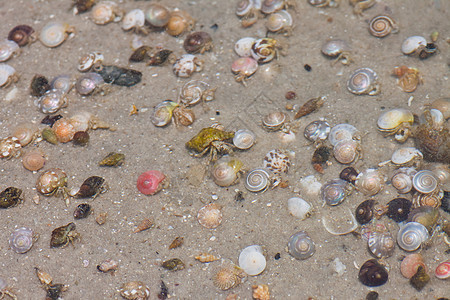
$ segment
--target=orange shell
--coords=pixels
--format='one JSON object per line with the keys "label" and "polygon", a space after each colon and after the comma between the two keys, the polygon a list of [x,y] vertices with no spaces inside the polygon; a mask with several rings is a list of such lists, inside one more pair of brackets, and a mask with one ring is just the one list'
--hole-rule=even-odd
{"label": "orange shell", "polygon": [[211,229],[213,229],[217,227],[221,224],[222,220],[221,206],[215,203],[211,203],[203,207],[198,211],[198,215],[197,217],[199,224],[206,228]]}
{"label": "orange shell", "polygon": [[253,298],[259,300],[269,300],[270,298],[270,294],[268,285],[263,284],[261,285],[252,285],[253,293]]}
{"label": "orange shell", "polygon": [[417,271],[420,265],[421,266],[425,269],[426,272],[426,267],[423,261],[423,257],[419,254],[413,253],[415,254],[410,254],[408,255],[402,260],[400,268],[401,272],[404,277],[409,279],[414,276],[417,272]]}
{"label": "orange shell", "polygon": [[199,255],[194,257],[197,260],[203,263],[207,263],[219,260],[219,258],[211,254],[207,253],[200,253]]}
{"label": "orange shell", "polygon": [[35,149],[30,151],[29,151],[23,156],[22,161],[24,168],[30,171],[36,171],[42,168],[43,168],[44,165],[46,161],[45,155],[39,150]]}
{"label": "orange shell", "polygon": [[147,218],[141,221],[141,222],[134,231],[134,233],[137,233],[150,228],[154,225],[154,221],[151,219],[147,219]]}
{"label": "orange shell", "polygon": [[68,142],[72,140],[75,133],[76,133],[74,127],[71,123],[71,122],[63,118],[58,120],[57,120],[52,127],[52,129],[54,132],[59,142],[64,143]]}

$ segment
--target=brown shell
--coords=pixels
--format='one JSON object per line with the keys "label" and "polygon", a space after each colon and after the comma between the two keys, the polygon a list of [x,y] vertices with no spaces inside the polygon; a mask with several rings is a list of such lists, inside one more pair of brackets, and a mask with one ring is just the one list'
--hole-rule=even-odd
{"label": "brown shell", "polygon": [[195,54],[196,53],[203,53],[212,49],[213,44],[212,43],[212,39],[209,33],[201,31],[197,32],[194,32],[190,34],[185,38],[183,46],[187,53]]}
{"label": "brown shell", "polygon": [[298,119],[311,113],[317,110],[321,107],[322,107],[325,101],[324,102],[324,97],[317,97],[319,98],[314,98],[309,100],[304,104],[299,109],[294,117],[294,119]]}
{"label": "brown shell", "polygon": [[169,249],[174,249],[182,246],[184,242],[184,238],[182,237],[176,237],[173,241],[169,246]]}
{"label": "brown shell", "polygon": [[235,287],[240,284],[245,276],[245,272],[237,266],[231,265],[227,265],[222,267],[217,271],[213,277],[213,281],[214,285],[222,290],[227,290]]}
{"label": "brown shell", "polygon": [[180,35],[185,32],[190,30],[194,25],[195,21],[187,12],[179,10],[180,11],[174,11],[172,12],[169,20],[166,26],[166,30],[168,34],[172,36],[176,36]]}
{"label": "brown shell", "polygon": [[8,40],[11,40],[15,42],[21,47],[33,42],[36,40],[36,35],[35,31],[31,26],[25,25],[18,25],[11,30],[8,35]]}
{"label": "brown shell", "polygon": [[27,152],[23,155],[22,160],[22,161],[24,168],[30,171],[36,171],[42,169],[45,164],[46,160],[45,155],[41,150],[37,149],[33,149],[33,150]]}
{"label": "brown shell", "polygon": [[142,220],[135,230],[132,232],[137,233],[146,230],[150,228],[154,225],[154,220],[152,219],[144,218],[146,219]]}
{"label": "brown shell", "polygon": [[425,124],[420,124],[414,134],[415,146],[421,151],[423,155],[425,160],[432,162],[440,162],[450,164],[450,134],[448,129],[444,128],[440,130],[433,129],[431,125]]}
{"label": "brown shell", "polygon": [[102,225],[106,223],[107,215],[107,213],[103,212],[104,213],[99,213],[96,218],[95,221],[96,219],[97,224]]}

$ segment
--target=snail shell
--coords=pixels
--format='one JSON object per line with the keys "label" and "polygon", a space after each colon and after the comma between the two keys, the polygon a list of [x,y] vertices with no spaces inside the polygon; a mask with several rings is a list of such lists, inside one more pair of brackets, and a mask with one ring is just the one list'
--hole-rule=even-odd
{"label": "snail shell", "polygon": [[450,278],[450,261],[445,261],[447,262],[443,262],[438,265],[435,270],[435,276],[440,279],[446,279]]}
{"label": "snail shell", "polygon": [[32,247],[34,243],[37,239],[37,235],[35,234],[34,233],[32,229],[26,227],[22,227],[17,229],[12,233],[10,237],[9,242],[10,247],[14,252],[22,254],[28,252]]}
{"label": "snail shell", "polygon": [[312,256],[315,252],[315,245],[313,241],[308,234],[304,231],[299,231],[291,236],[288,242],[288,250],[289,254],[295,258],[300,260],[304,260]]}
{"label": "snail shell", "polygon": [[1,64],[0,67],[0,87],[6,87],[13,82],[17,81],[18,78],[16,74],[16,70],[14,68],[7,64]]}
{"label": "snail shell", "polygon": [[419,267],[420,266],[422,266],[426,270],[426,266],[420,253],[411,253],[413,254],[408,254],[402,261],[400,267],[401,274],[406,278],[410,279],[412,277],[416,274]]}
{"label": "snail shell", "polygon": [[259,168],[251,170],[247,175],[244,184],[245,188],[250,191],[253,192],[263,192],[267,190],[270,186],[271,184],[271,179],[273,175],[271,171],[267,169]]}
{"label": "snail shell", "polygon": [[414,175],[413,180],[413,186],[418,192],[426,194],[434,192],[437,188],[439,183],[439,181],[436,177],[432,171],[426,170],[421,170]]}
{"label": "snail shell", "polygon": [[30,123],[23,123],[21,124],[20,124],[16,127],[15,128],[12,134],[12,136],[16,137],[19,141],[21,143],[22,147],[24,147],[30,143],[33,139],[35,139],[38,134],[38,130],[36,126],[34,124]]}
{"label": "snail shell", "polygon": [[275,12],[284,8],[287,4],[285,0],[263,0],[261,6],[261,11],[265,14],[271,14]]}
{"label": "snail shell", "polygon": [[145,23],[145,16],[144,12],[140,9],[134,9],[130,11],[123,17],[122,24],[122,29],[126,31],[133,29],[133,28],[138,29],[143,27]]}
{"label": "snail shell", "polygon": [[62,44],[74,31],[73,27],[66,23],[56,22],[50,22],[42,29],[39,36],[39,40],[47,47],[53,48],[58,46]]}
{"label": "snail shell", "polygon": [[83,96],[88,95],[94,92],[96,89],[98,87],[105,83],[105,82],[102,76],[97,73],[91,72],[84,74],[78,78],[75,84],[75,88],[78,93]]}
{"label": "snail shell", "polygon": [[197,31],[199,32],[194,32],[190,34],[186,37],[184,41],[183,46],[187,53],[201,53],[201,54],[212,49],[213,47],[212,39],[209,33],[202,31]]}
{"label": "snail shell", "polygon": [[380,86],[377,81],[378,77],[376,73],[371,69],[369,68],[361,68],[354,71],[350,77],[347,83],[347,87],[350,92],[354,94],[359,95],[367,94],[372,96],[380,93]]}
{"label": "snail shell", "polygon": [[220,186],[225,187],[235,184],[239,178],[239,175],[242,169],[243,165],[242,161],[235,159],[231,160],[217,163],[213,168],[211,172],[211,175],[215,183]]}
{"label": "snail shell", "polygon": [[269,31],[274,32],[289,30],[291,28],[292,28],[293,23],[293,19],[291,15],[288,11],[284,10],[280,10],[280,11],[270,14],[266,22],[266,27]]}
{"label": "snail shell", "polygon": [[48,79],[44,76],[37,74],[32,78],[32,80],[30,86],[30,94],[33,96],[39,97],[43,95],[49,90],[50,90],[50,87]]}
{"label": "snail shell", "polygon": [[352,192],[351,186],[348,182],[341,179],[334,179],[327,182],[321,187],[320,192],[320,196],[323,201],[330,206],[334,206],[339,204],[344,201],[344,199]]}
{"label": "snail shell", "polygon": [[358,159],[359,154],[361,146],[359,142],[352,139],[348,140],[342,140],[334,145],[333,152],[335,159],[339,162],[343,164],[349,164],[353,162]]}
{"label": "snail shell", "polygon": [[404,123],[408,124],[412,124],[414,121],[414,116],[409,110],[401,108],[396,108],[382,113],[378,119],[377,124],[379,130],[383,132],[388,133],[394,132]]}
{"label": "snail shell", "polygon": [[237,74],[234,79],[238,82],[245,82],[244,80],[252,75],[256,72],[258,68],[258,64],[256,60],[250,57],[240,57],[233,62],[231,66],[231,69],[234,74]]}
{"label": "snail shell", "polygon": [[391,180],[392,185],[396,188],[398,192],[402,194],[409,193],[412,189],[413,188],[412,179],[414,175],[417,171],[413,168],[404,167],[397,170],[394,173]]}
{"label": "snail shell", "polygon": [[391,234],[388,232],[373,231],[370,235],[368,241],[368,247],[371,253],[377,258],[388,257],[392,256],[395,249],[395,241]]}
{"label": "snail shell", "polygon": [[327,121],[318,120],[312,122],[305,127],[304,132],[304,136],[309,140],[314,142],[320,140],[325,140],[328,136],[330,132],[331,128]]}
{"label": "snail shell", "polygon": [[214,255],[207,253],[201,253],[193,258],[203,263],[207,263],[219,260],[220,258]]}
{"label": "snail shell", "polygon": [[200,225],[201,225],[206,228],[211,229],[217,228],[221,223],[223,218],[221,210],[221,206],[215,203],[210,203],[210,204],[203,206],[198,212],[197,219]]}
{"label": "snail shell", "polygon": [[52,79],[50,83],[50,88],[58,91],[62,94],[67,94],[73,86],[73,82],[70,76],[68,75],[59,75]]}
{"label": "snail shell", "polygon": [[432,102],[430,108],[440,110],[446,120],[450,118],[450,98],[441,98]]}
{"label": "snail shell", "polygon": [[290,214],[297,218],[301,220],[303,220],[307,218],[311,215],[312,208],[310,204],[304,200],[298,197],[291,197],[293,198],[288,199],[288,209]]}
{"label": "snail shell", "polygon": [[316,7],[320,8],[329,6],[330,7],[335,7],[339,6],[340,2],[340,0],[307,0],[308,3],[313,6]]}
{"label": "snail shell", "polygon": [[74,127],[71,123],[70,120],[64,118],[60,118],[62,119],[57,120],[52,127],[52,129],[56,136],[59,142],[64,143],[66,143],[72,140],[75,133],[77,132]]}
{"label": "snail shell", "polygon": [[444,128],[443,127],[445,120],[443,113],[440,110],[431,108],[432,109],[427,109],[419,116],[419,120],[420,124],[424,124],[426,126],[430,126],[432,129],[440,131]]}
{"label": "snail shell", "polygon": [[22,147],[20,142],[18,138],[17,138],[13,136],[12,137],[8,137],[1,139],[0,140],[0,158],[5,158],[9,159],[15,157],[19,157],[21,154]]}
{"label": "snail shell", "polygon": [[151,3],[145,14],[145,19],[151,26],[158,27],[162,27],[166,26],[169,21],[170,17],[170,11],[164,6],[158,3]]}
{"label": "snail shell", "polygon": [[408,55],[416,53],[422,49],[426,47],[427,43],[425,38],[421,36],[409,36],[411,37],[406,38],[402,44],[401,46],[401,50],[404,54]]}
{"label": "snail shell", "polygon": [[176,76],[185,78],[190,77],[193,73],[194,72],[200,72],[202,69],[203,65],[203,61],[199,59],[194,55],[190,54],[183,54],[173,65],[173,71]]}
{"label": "snail shell", "polygon": [[0,62],[4,62],[11,58],[14,54],[19,52],[19,45],[14,41],[7,39],[5,39],[0,41]]}
{"label": "snail shell", "polygon": [[328,136],[328,138],[332,146],[334,146],[339,142],[343,140],[359,139],[359,131],[352,125],[345,123],[341,124],[339,124],[333,127],[330,132]]}
{"label": "snail shell", "polygon": [[171,122],[173,111],[178,105],[177,103],[171,100],[167,100],[162,102],[155,106],[153,113],[151,117],[151,121],[155,126],[160,127],[165,126]]}
{"label": "snail shell", "polygon": [[88,217],[89,215],[92,211],[91,205],[90,205],[86,203],[83,203],[78,205],[73,214],[74,218],[77,219],[82,219]]}
{"label": "snail shell", "polygon": [[281,150],[276,149],[269,151],[266,155],[264,159],[264,165],[263,167],[268,169],[274,173],[275,174],[287,173],[289,168],[291,164],[289,157]]}
{"label": "snail shell", "polygon": [[126,299],[131,300],[145,300],[149,298],[150,294],[150,288],[140,281],[131,281],[133,282],[128,282],[122,285],[120,289],[119,290],[121,296]]}
{"label": "snail shell", "polygon": [[425,242],[429,237],[429,233],[425,226],[419,223],[415,222],[409,222],[404,225],[400,227],[397,236],[397,242],[400,247],[401,248],[406,251],[414,251],[418,249],[424,241]]}
{"label": "snail shell", "polygon": [[355,217],[358,222],[362,225],[369,223],[373,218],[374,214],[373,209],[376,203],[376,201],[372,199],[368,199],[370,200],[366,200],[359,204],[355,211]]}
{"label": "snail shell", "polygon": [[184,105],[188,106],[192,106],[198,103],[200,100],[209,101],[213,100],[214,97],[213,94],[214,89],[211,89],[209,84],[203,81],[197,80],[191,80],[184,85],[181,90],[180,95],[180,100]]}
{"label": "snail shell", "polygon": [[416,161],[423,159],[423,155],[422,154],[417,148],[411,147],[402,147],[402,148],[395,150],[391,158],[392,163],[396,164],[397,165],[410,165],[414,163]]}
{"label": "snail shell", "polygon": [[396,198],[392,200],[387,204],[388,209],[386,215],[390,218],[397,222],[402,222],[408,219],[408,216],[411,210],[412,203],[410,200],[403,198]]}
{"label": "snail shell", "polygon": [[282,112],[276,111],[277,112],[272,112],[264,116],[262,120],[262,124],[265,129],[269,131],[276,131],[280,129],[287,122],[288,118],[286,114]]}
{"label": "snail shell", "polygon": [[398,31],[398,27],[396,24],[389,16],[380,15],[375,17],[370,21],[369,26],[369,33],[374,36],[377,37],[381,38],[386,36],[390,34],[391,32],[394,33]]}
{"label": "snail shell", "polygon": [[345,52],[347,52],[351,51],[351,49],[347,42],[343,40],[338,39],[334,39],[328,41],[324,43],[321,49],[321,52],[325,55],[331,57],[336,57]]}
{"label": "snail shell", "polygon": [[8,35],[8,40],[11,40],[15,42],[21,47],[33,42],[37,39],[35,31],[31,26],[25,25],[18,25],[11,30]]}
{"label": "snail shell", "polygon": [[25,153],[22,158],[22,163],[25,169],[29,170],[30,171],[37,171],[44,167],[46,160],[45,156],[43,152],[37,149],[35,149]]}
{"label": "snail shell", "polygon": [[250,148],[255,144],[256,140],[256,135],[251,131],[247,129],[241,129],[237,131],[236,131],[234,136],[233,139],[233,145],[237,148],[243,150],[249,149]]}
{"label": "snail shell", "polygon": [[91,18],[94,23],[98,25],[104,25],[114,21],[114,22],[118,22],[122,19],[124,12],[119,8],[118,4],[112,1],[101,1],[96,4],[92,9],[91,14]]}
{"label": "snail shell", "polygon": [[382,190],[384,184],[384,180],[382,176],[378,170],[372,169],[367,169],[359,174],[356,179],[355,184],[356,188],[365,195],[372,196],[376,194]]}
{"label": "snail shell", "polygon": [[[431,232],[432,228],[433,229],[437,222],[440,216],[440,212],[438,208],[425,205],[426,206],[417,207],[412,210],[409,214],[408,217],[407,222],[415,222],[419,223],[424,226]],[[413,203],[414,205],[414,200]]]}
{"label": "snail shell", "polygon": [[93,121],[96,119],[92,114],[92,113],[85,111],[78,111],[69,118],[69,123],[73,126],[75,131],[77,132],[82,131],[86,131],[93,128],[92,124],[96,122]]}
{"label": "snail shell", "polygon": [[168,185],[168,179],[166,175],[160,171],[156,170],[151,170],[143,173],[138,177],[136,186],[141,193],[145,195],[153,195],[157,193]]}
{"label": "snail shell", "polygon": [[241,57],[251,57],[251,50],[252,46],[256,40],[255,38],[251,37],[245,37],[240,39],[235,43],[234,48],[234,49],[237,55]]}
{"label": "snail shell", "polygon": [[252,46],[251,51],[251,56],[259,63],[265,63],[269,62],[274,59],[277,53],[276,49],[277,43],[276,39],[268,38],[267,38],[256,39]]}
{"label": "snail shell", "polygon": [[255,9],[259,10],[261,7],[261,1],[259,0],[239,0],[236,6],[236,15],[240,17],[243,17],[249,14]]}
{"label": "snail shell", "polygon": [[99,52],[92,52],[80,58],[77,69],[81,72],[86,72],[90,70],[95,64],[98,64],[103,62],[104,58],[103,54]]}
{"label": "snail shell", "polygon": [[169,35],[173,36],[177,36],[180,35],[185,32],[190,30],[194,27],[195,23],[195,21],[187,12],[178,10],[179,11],[175,11],[171,12],[170,17],[166,26],[166,31]]}
{"label": "snail shell", "polygon": [[254,245],[246,247],[242,250],[239,256],[239,267],[247,274],[251,276],[255,276],[261,274],[264,270],[266,266],[266,258],[264,257],[262,247],[258,245]]}
{"label": "snail shell", "polygon": [[355,181],[359,173],[354,167],[345,167],[340,173],[339,178],[344,180],[353,184],[355,184]]}
{"label": "snail shell", "polygon": [[57,90],[49,90],[49,91],[39,98],[35,100],[35,104],[43,114],[51,114],[56,112],[60,109],[67,106],[68,104],[68,99],[65,94],[64,94]]}
{"label": "snail shell", "polygon": [[180,124],[180,125],[184,126],[188,126],[192,125],[195,120],[195,115],[192,109],[187,108],[183,106],[177,106],[173,111],[173,117],[176,125]]}
{"label": "snail shell", "polygon": [[361,267],[358,276],[359,281],[367,286],[372,287],[380,286],[384,284],[388,281],[388,273],[385,267],[376,260],[372,259],[365,262]]}
{"label": "snail shell", "polygon": [[63,187],[67,185],[67,177],[66,173],[62,170],[58,168],[52,168],[40,174],[36,184],[36,188],[38,192],[42,194],[50,197],[53,193],[57,192],[58,189]]}
{"label": "snail shell", "polygon": [[436,164],[431,167],[431,169],[434,174],[439,180],[442,187],[445,191],[450,191],[450,166],[445,164]]}
{"label": "snail shell", "polygon": [[110,271],[113,272],[118,268],[119,264],[118,262],[112,259],[107,259],[99,264],[97,267],[98,270],[105,273]]}

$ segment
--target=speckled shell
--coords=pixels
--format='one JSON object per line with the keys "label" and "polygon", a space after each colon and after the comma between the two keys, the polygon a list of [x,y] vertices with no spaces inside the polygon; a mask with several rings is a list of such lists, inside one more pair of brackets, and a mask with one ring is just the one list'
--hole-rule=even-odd
{"label": "speckled shell", "polygon": [[149,7],[145,14],[145,19],[151,26],[158,27],[162,27],[166,26],[169,21],[170,17],[170,11],[164,6],[158,3],[152,3],[154,2],[150,3]]}
{"label": "speckled shell", "polygon": [[21,154],[22,146],[19,139],[13,136],[12,137],[10,136],[11,137],[6,137],[2,139],[0,139],[0,158],[5,158],[9,159],[15,157],[19,157]]}
{"label": "speckled shell", "polygon": [[351,186],[348,182],[341,179],[335,179],[327,182],[321,187],[320,192],[320,199],[330,206],[334,206],[342,203],[349,194],[351,190]]}
{"label": "speckled shell", "polygon": [[388,257],[392,256],[395,249],[395,241],[391,234],[388,232],[373,231],[370,235],[368,241],[368,247],[371,253],[377,258]]}
{"label": "speckled shell", "polygon": [[382,190],[384,185],[384,179],[377,169],[367,169],[359,174],[356,179],[355,184],[356,188],[365,195],[372,196],[376,194]]}
{"label": "speckled shell", "polygon": [[5,40],[0,40],[0,62],[4,62],[11,58],[15,53],[18,53],[19,49],[19,45],[15,42],[7,39],[3,39]]}
{"label": "speckled shell", "polygon": [[327,121],[318,120],[312,122],[305,127],[304,132],[304,136],[309,140],[314,142],[320,140],[326,140],[330,132],[331,128]]}
{"label": "speckled shell", "polygon": [[222,217],[221,206],[215,203],[210,203],[210,204],[203,206],[198,212],[197,219],[200,225],[201,225],[206,228],[211,229],[217,228],[221,223],[222,221]]}
{"label": "speckled shell", "polygon": [[391,181],[392,186],[396,188],[398,192],[403,194],[407,193],[411,191],[413,187],[412,182],[412,178],[417,171],[413,168],[403,167],[405,168],[400,168],[394,172]]}
{"label": "speckled shell", "polygon": [[394,33],[398,31],[398,27],[393,19],[388,16],[382,15],[380,15],[375,17],[370,21],[369,26],[369,30],[370,34],[376,37],[382,38],[388,35],[392,32]]}
{"label": "speckled shell", "polygon": [[52,168],[40,174],[36,184],[36,188],[38,192],[44,195],[52,195],[58,188],[66,186],[67,182],[67,177],[66,173],[62,170],[58,168]]}
{"label": "speckled shell", "polygon": [[327,56],[331,57],[335,57],[341,54],[341,53],[350,51],[351,49],[347,42],[343,40],[338,39],[334,39],[328,41],[324,43],[321,49],[322,53]]}
{"label": "speckled shell", "polygon": [[58,46],[62,44],[68,37],[70,33],[74,31],[72,27],[69,24],[60,22],[51,22],[44,26],[44,27],[41,31],[39,36],[39,40],[47,47],[53,48]]}
{"label": "speckled shell", "polygon": [[290,255],[297,259],[302,260],[306,259],[312,256],[315,252],[315,245],[313,241],[308,234],[304,231],[299,231],[291,236],[288,243],[288,251]]}
{"label": "speckled shell", "polygon": [[262,247],[258,245],[254,245],[246,247],[242,250],[239,256],[239,267],[247,274],[251,276],[255,276],[261,274],[264,270],[266,266],[266,259],[263,254]]}
{"label": "speckled shell", "polygon": [[377,124],[379,130],[383,132],[391,132],[395,131],[398,127],[404,123],[412,124],[414,121],[414,116],[409,110],[401,108],[396,108],[382,113],[378,119]]}
{"label": "speckled shell", "polygon": [[98,25],[103,25],[107,24],[111,22],[118,22],[122,19],[123,15],[123,11],[119,8],[118,4],[112,1],[100,1],[92,8],[91,13],[91,18],[94,23]]}
{"label": "speckled shell", "polygon": [[0,67],[0,87],[7,87],[13,80],[14,82],[14,76],[16,76],[16,69],[7,64],[1,64]]}
{"label": "speckled shell", "polygon": [[189,77],[195,72],[199,72],[202,70],[203,62],[202,60],[198,59],[195,55],[189,54],[184,54],[174,63],[173,67],[173,71],[176,76],[185,78]]}
{"label": "speckled shell", "polygon": [[234,48],[234,49],[237,55],[241,57],[251,57],[251,50],[252,46],[256,40],[255,38],[251,37],[245,37],[240,39],[235,43]]}
{"label": "speckled shell", "polygon": [[88,54],[81,57],[78,64],[77,69],[81,72],[85,72],[89,71],[94,64],[103,62],[104,58],[103,54],[99,52],[92,52]]}
{"label": "speckled shell", "polygon": [[328,138],[332,146],[334,146],[340,141],[344,140],[359,139],[359,131],[352,125],[346,123],[342,123],[335,126],[331,128],[331,130],[328,136]]}
{"label": "speckled shell", "polygon": [[246,150],[250,148],[255,144],[256,140],[256,135],[251,131],[247,129],[241,129],[236,131],[234,136],[233,139],[233,145],[237,148],[242,150]]}
{"label": "speckled shell", "polygon": [[275,174],[287,173],[291,164],[289,157],[286,154],[283,150],[275,149],[270,151],[269,151],[264,158],[263,167],[268,169],[274,173]]}
{"label": "speckled shell", "polygon": [[145,16],[144,12],[140,9],[134,9],[125,14],[125,15],[122,20],[122,26],[121,26],[123,30],[130,30],[134,28],[140,28],[144,26],[145,22]]}
{"label": "speckled shell", "polygon": [[401,50],[404,54],[408,55],[413,54],[420,49],[425,47],[427,44],[427,42],[425,38],[421,36],[411,36],[407,38],[406,38],[402,44],[401,46]]}
{"label": "speckled shell", "polygon": [[307,218],[311,215],[312,207],[308,202],[301,198],[297,197],[291,197],[293,198],[289,198],[287,202],[288,208],[289,213],[295,217],[301,220],[303,220]]}
{"label": "speckled shell", "polygon": [[14,252],[22,254],[28,252],[32,247],[37,238],[32,229],[26,227],[22,227],[17,229],[12,233],[10,237],[9,242],[10,247]]}
{"label": "speckled shell", "polygon": [[75,88],[78,93],[83,96],[88,95],[94,92],[96,88],[105,83],[105,82],[102,76],[97,73],[91,72],[87,72],[89,73],[84,74],[78,78],[75,84]]}
{"label": "speckled shell", "polygon": [[253,192],[263,192],[267,190],[270,186],[272,182],[271,178],[273,175],[271,171],[267,169],[261,168],[257,168],[252,170],[247,174],[246,179],[244,183],[245,188],[250,191]]}
{"label": "speckled shell", "polygon": [[288,11],[284,10],[280,10],[280,11],[270,14],[265,24],[267,29],[272,32],[276,32],[284,30],[286,30],[292,27],[293,23],[293,19],[291,15]]}
{"label": "speckled shell", "polygon": [[281,129],[281,127],[288,121],[288,117],[285,113],[278,111],[277,111],[269,113],[262,118],[262,124],[263,128],[269,131],[275,131]]}
{"label": "speckled shell", "polygon": [[391,158],[392,163],[396,165],[406,165],[414,161],[414,160],[423,159],[423,155],[422,154],[417,148],[413,147],[403,147],[394,151]]}
{"label": "speckled shell", "polygon": [[377,81],[378,77],[376,73],[370,68],[361,68],[354,71],[350,77],[347,83],[347,87],[350,92],[357,95],[365,95],[363,94],[372,95],[376,95],[380,93],[380,87]]}
{"label": "speckled shell", "polygon": [[39,109],[42,113],[49,114],[55,113],[56,112],[60,109],[66,106],[67,106],[68,102],[66,95],[62,94],[60,91],[56,90],[49,90],[49,91],[39,98],[35,100],[35,104]]}
{"label": "speckled shell", "polygon": [[341,163],[344,164],[349,164],[353,162],[358,159],[359,154],[360,150],[360,146],[359,142],[352,139],[348,140],[342,140],[335,144],[333,149],[333,153],[336,160]]}
{"label": "speckled shell", "polygon": [[429,233],[425,226],[419,223],[415,222],[409,222],[400,227],[397,236],[397,242],[400,248],[406,251],[414,251],[418,249],[422,244],[424,242],[429,239]]}
{"label": "speckled shell", "polygon": [[122,285],[120,289],[119,288],[120,295],[124,298],[128,300],[145,300],[149,299],[150,293],[150,288],[140,281],[131,281],[133,282],[128,282]]}
{"label": "speckled shell", "polygon": [[435,191],[439,184],[439,180],[436,177],[432,171],[426,170],[421,170],[414,175],[413,180],[413,185],[414,189],[421,193],[427,194]]}

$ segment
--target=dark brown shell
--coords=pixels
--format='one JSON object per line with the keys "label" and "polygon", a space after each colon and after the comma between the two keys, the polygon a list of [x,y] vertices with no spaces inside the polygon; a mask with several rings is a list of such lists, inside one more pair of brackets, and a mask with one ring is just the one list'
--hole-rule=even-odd
{"label": "dark brown shell", "polygon": [[68,224],[57,228],[52,231],[51,236],[50,244],[51,248],[62,247],[64,247],[68,245],[77,235],[76,231],[75,233],[76,225],[72,222]]}
{"label": "dark brown shell", "polygon": [[322,97],[317,97],[319,98],[314,98],[309,100],[304,104],[299,109],[294,117],[294,119],[298,119],[315,111],[322,107],[324,103],[324,98]]}
{"label": "dark brown shell", "polygon": [[344,180],[353,184],[355,184],[356,179],[359,173],[354,167],[345,167],[341,172],[339,176],[339,178]]}
{"label": "dark brown shell", "polygon": [[331,149],[329,147],[325,146],[321,146],[317,148],[316,149],[313,154],[312,159],[311,161],[315,170],[322,174],[324,173],[323,168],[324,164],[325,165],[329,158],[331,153]]}
{"label": "dark brown shell", "polygon": [[417,271],[415,275],[412,275],[414,276],[410,278],[410,283],[417,291],[421,291],[426,285],[430,280],[430,276],[426,273],[426,271],[423,266],[419,266]]}
{"label": "dark brown shell", "polygon": [[91,207],[92,206],[86,203],[81,203],[83,204],[79,204],[75,210],[73,215],[75,219],[79,219],[86,218],[92,212]]}
{"label": "dark brown shell", "polygon": [[72,141],[74,145],[81,146],[86,146],[89,142],[90,137],[88,132],[86,131],[79,131],[74,134],[73,139]]}
{"label": "dark brown shell", "polygon": [[22,202],[23,200],[21,196],[23,191],[19,189],[14,187],[9,187],[0,193],[0,208],[7,209],[5,208],[10,208],[16,206]]}
{"label": "dark brown shell", "polygon": [[361,267],[358,275],[358,279],[366,286],[373,287],[380,286],[384,284],[388,281],[388,273],[384,266],[379,263],[376,259],[370,259],[364,263]]}
{"label": "dark brown shell", "polygon": [[49,125],[51,128],[55,122],[63,117],[62,115],[54,115],[52,116],[48,115],[41,120],[41,124]]}
{"label": "dark brown shell", "polygon": [[206,32],[205,32],[199,31],[201,32],[194,32],[190,34],[185,38],[184,43],[184,49],[185,49],[187,53],[192,53],[190,54],[199,53],[197,52],[203,53],[212,49],[212,39],[210,35]]}
{"label": "dark brown shell", "polygon": [[146,46],[144,45],[135,50],[132,54],[129,59],[130,62],[141,62],[145,59],[149,57],[149,52],[153,49],[149,46]]}
{"label": "dark brown shell", "polygon": [[8,35],[8,40],[11,40],[15,42],[21,47],[33,42],[36,40],[35,30],[30,26],[26,25],[18,25],[11,30]]}
{"label": "dark brown shell", "polygon": [[91,9],[92,8],[96,1],[97,0],[74,0],[74,4],[73,4],[76,10],[76,14],[81,13],[83,13]]}
{"label": "dark brown shell", "polygon": [[355,216],[357,221],[362,225],[363,225],[370,222],[373,218],[374,214],[373,209],[376,203],[376,201],[372,199],[368,199],[370,200],[366,200],[359,204],[355,211]]}
{"label": "dark brown shell", "polygon": [[432,162],[440,162],[450,164],[450,134],[448,128],[444,128],[440,130],[433,129],[431,125],[427,124],[420,124],[414,134],[415,146],[421,151],[423,155],[425,160]]}
{"label": "dark brown shell", "polygon": [[75,197],[80,198],[85,198],[94,197],[94,198],[99,194],[103,192],[105,187],[105,182],[104,178],[97,176],[91,176],[85,180],[81,186],[79,191],[76,193]]}
{"label": "dark brown shell", "polygon": [[33,96],[39,97],[45,94],[51,88],[48,80],[45,76],[36,74],[33,78],[30,85],[30,94]]}
{"label": "dark brown shell", "polygon": [[387,204],[388,207],[387,216],[397,222],[401,222],[406,220],[411,210],[412,202],[407,199],[403,198],[396,198],[392,200]]}
{"label": "dark brown shell", "polygon": [[450,214],[450,192],[448,191],[444,191],[444,195],[442,199],[441,200],[441,204],[440,208],[446,212]]}
{"label": "dark brown shell", "polygon": [[66,291],[67,289],[67,287],[63,284],[49,284],[51,285],[46,285],[45,288],[47,293],[46,295],[46,299],[51,300],[63,299],[61,297],[62,292]]}
{"label": "dark brown shell", "polygon": [[[165,49],[158,51],[150,55],[150,59],[147,64],[147,65],[154,66],[158,66],[164,64],[167,60],[169,63],[172,62],[171,56],[172,57],[174,57],[173,52],[173,51]],[[176,59],[173,59],[173,63],[175,60]]]}

